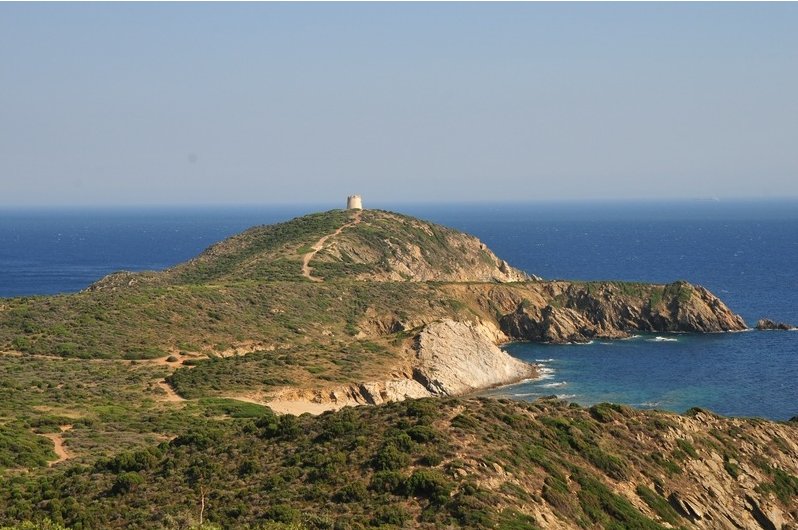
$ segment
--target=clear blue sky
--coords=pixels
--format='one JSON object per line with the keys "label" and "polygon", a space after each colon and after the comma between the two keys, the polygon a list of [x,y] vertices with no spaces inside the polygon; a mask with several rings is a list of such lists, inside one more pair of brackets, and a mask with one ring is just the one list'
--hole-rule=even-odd
{"label": "clear blue sky", "polygon": [[415,201],[752,197],[798,196],[798,3],[606,4],[326,4],[4,4],[0,4],[0,205],[277,203],[331,201],[356,192],[373,201]]}

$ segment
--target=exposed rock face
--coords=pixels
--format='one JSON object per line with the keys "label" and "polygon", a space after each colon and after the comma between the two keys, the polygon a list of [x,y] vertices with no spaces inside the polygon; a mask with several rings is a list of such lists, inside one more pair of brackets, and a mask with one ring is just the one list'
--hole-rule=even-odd
{"label": "exposed rock face", "polygon": [[299,415],[306,412],[317,414],[330,410],[335,410],[348,406],[373,405],[419,398],[430,397],[434,395],[415,379],[401,378],[381,381],[345,385],[323,390],[308,390],[286,389],[273,396],[267,403],[275,412]]}
{"label": "exposed rock face", "polygon": [[794,326],[784,323],[778,322],[768,319],[760,319],[757,323],[755,327],[758,330],[793,330],[798,329]]}
{"label": "exposed rock face", "polygon": [[512,339],[559,343],[588,341],[594,338],[614,339],[627,337],[634,332],[714,332],[744,330],[746,325],[742,318],[732,312],[716,297],[702,287],[679,282],[663,287],[641,285],[639,293],[624,293],[621,286],[612,283],[590,284],[552,282],[547,285],[552,292],[539,303],[523,300],[510,312],[498,318],[501,329]]}
{"label": "exposed rock face", "polygon": [[434,395],[459,395],[478,389],[510,383],[534,376],[536,372],[533,366],[516,359],[499,348],[496,344],[506,338],[497,328],[488,325],[445,320],[427,326],[418,336],[416,341],[417,363],[414,369],[414,378]]}
{"label": "exposed rock face", "polygon": [[505,261],[499,258],[485,245],[475,237],[449,228],[395,213],[373,210],[363,211],[362,221],[359,225],[343,232],[326,246],[317,256],[318,261],[334,264],[348,263],[348,270],[342,272],[365,281],[440,281],[515,282],[539,279],[511,266]]}
{"label": "exposed rock face", "polygon": [[[514,358],[499,348],[497,344],[506,341],[507,337],[492,324],[445,320],[425,325],[415,339],[413,349],[415,353],[412,363],[412,376],[379,381],[347,385],[319,391],[296,391],[288,389],[279,394],[273,407],[279,411],[299,410],[321,412],[346,406],[373,405],[413,398],[460,395],[502,384],[508,384],[536,376],[536,367]],[[302,407],[303,402],[312,406]]]}
{"label": "exposed rock face", "polygon": [[[752,464],[765,448],[772,447],[775,438],[780,440],[780,451],[768,451],[769,465],[788,472],[798,469],[798,446],[795,442],[794,428],[786,424],[776,424],[732,418],[723,418],[696,408],[685,416],[670,416],[679,423],[667,430],[657,434],[653,439],[665,448],[684,438],[695,445],[713,435],[734,447],[736,454],[731,456],[705,449],[699,451],[696,458],[687,459],[682,466],[683,472],[678,482],[671,485],[672,490],[663,492],[679,515],[689,520],[691,528],[714,529],[774,529],[793,528],[786,522],[794,520],[798,512],[790,513],[784,511],[775,495],[762,490],[760,485],[770,483],[768,467]],[[724,433],[736,433],[730,438]]]}

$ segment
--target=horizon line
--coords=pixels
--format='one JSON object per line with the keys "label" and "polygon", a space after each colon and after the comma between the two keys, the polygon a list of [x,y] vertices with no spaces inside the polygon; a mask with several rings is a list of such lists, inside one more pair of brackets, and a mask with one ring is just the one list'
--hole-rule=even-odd
{"label": "horizon line", "polygon": [[[364,201],[367,210],[371,204],[373,209],[381,209],[387,206],[465,206],[484,205],[489,206],[547,204],[554,205],[583,204],[725,204],[791,202],[798,201],[798,195],[784,196],[730,197],[721,198],[715,197],[657,198],[647,197],[609,198],[605,197],[593,198],[559,198],[555,199],[483,200],[472,199],[464,200],[397,200],[393,201],[377,200],[373,202]],[[333,207],[339,203],[345,204],[345,200],[321,200],[317,201],[240,202],[196,202],[174,203],[170,202],[156,203],[82,203],[60,204],[56,203],[46,204],[39,203],[21,204],[0,204],[0,210],[30,210],[59,209],[64,210],[83,209],[96,210],[119,209],[151,209],[174,208],[183,209],[206,208],[286,208],[330,206],[334,209],[345,209],[343,205],[339,208]]]}

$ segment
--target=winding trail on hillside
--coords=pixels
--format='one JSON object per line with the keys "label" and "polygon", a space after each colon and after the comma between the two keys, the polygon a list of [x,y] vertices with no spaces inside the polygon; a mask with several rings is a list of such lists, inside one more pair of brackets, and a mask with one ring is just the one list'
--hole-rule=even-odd
{"label": "winding trail on hillside", "polygon": [[44,436],[52,441],[54,445],[54,451],[58,458],[48,462],[48,466],[52,466],[69,459],[74,456],[66,449],[63,438],[63,434],[74,427],[70,424],[69,424],[59,426],[60,431],[57,433],[47,433],[42,435]]}
{"label": "winding trail on hillside", "polygon": [[317,282],[322,282],[323,279],[312,275],[312,269],[309,265],[310,262],[317,253],[322,249],[324,245],[329,239],[338,235],[346,228],[357,225],[361,222],[362,210],[358,210],[355,215],[354,219],[338,228],[335,232],[321,237],[316,243],[311,246],[312,250],[303,256],[302,267],[302,275],[312,281]]}
{"label": "winding trail on hillside", "polygon": [[182,402],[187,400],[179,395],[168,382],[164,379],[161,380],[156,383],[165,393],[164,401],[171,402]]}

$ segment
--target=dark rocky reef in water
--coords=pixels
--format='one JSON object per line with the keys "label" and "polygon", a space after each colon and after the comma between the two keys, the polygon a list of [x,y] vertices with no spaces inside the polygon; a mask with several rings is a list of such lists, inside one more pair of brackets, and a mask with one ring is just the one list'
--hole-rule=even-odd
{"label": "dark rocky reef in water", "polygon": [[798,329],[794,326],[782,322],[778,322],[768,319],[761,319],[756,323],[755,329],[760,330],[793,330]]}

